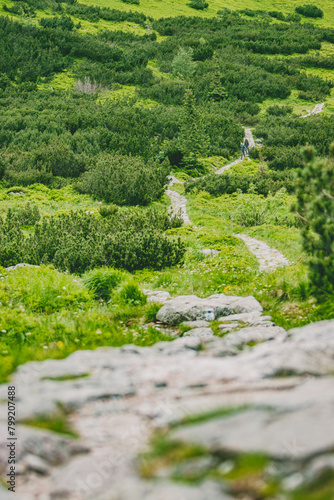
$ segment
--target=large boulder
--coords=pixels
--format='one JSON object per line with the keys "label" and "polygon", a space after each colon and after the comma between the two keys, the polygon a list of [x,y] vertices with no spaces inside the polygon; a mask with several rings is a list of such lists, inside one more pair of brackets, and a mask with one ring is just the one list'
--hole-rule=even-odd
{"label": "large boulder", "polygon": [[183,321],[205,320],[210,321],[226,315],[245,313],[251,313],[262,314],[262,307],[258,301],[252,296],[247,297],[227,296],[223,294],[216,294],[206,298],[202,299],[194,295],[188,295],[180,296],[168,301],[157,313],[157,320],[167,324],[174,325],[178,324]]}

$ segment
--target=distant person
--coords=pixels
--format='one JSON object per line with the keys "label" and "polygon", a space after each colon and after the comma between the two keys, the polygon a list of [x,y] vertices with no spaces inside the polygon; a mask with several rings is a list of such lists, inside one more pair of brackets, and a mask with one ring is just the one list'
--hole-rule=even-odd
{"label": "distant person", "polygon": [[241,142],[240,145],[240,150],[241,158],[242,160],[245,156],[245,146],[243,142]]}
{"label": "distant person", "polygon": [[249,151],[249,142],[247,138],[246,138],[244,142],[245,150],[245,154],[248,155]]}

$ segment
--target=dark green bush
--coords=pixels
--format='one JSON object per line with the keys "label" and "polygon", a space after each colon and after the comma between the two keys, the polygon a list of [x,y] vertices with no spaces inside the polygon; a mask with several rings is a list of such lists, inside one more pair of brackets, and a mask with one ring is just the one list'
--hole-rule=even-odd
{"label": "dark green bush", "polygon": [[153,161],[144,162],[141,158],[137,158],[129,156],[107,156],[100,158],[95,166],[82,177],[76,187],[79,192],[92,194],[95,198],[102,199],[108,203],[111,202],[120,205],[147,205],[153,201],[157,200],[163,193],[164,186],[168,183],[167,177],[169,173],[169,168],[168,163],[158,164]]}
{"label": "dark green bush", "polygon": [[293,107],[291,106],[287,106],[271,105],[273,106],[269,106],[266,111],[267,111],[268,115],[279,116],[285,116],[292,113],[293,111]]}
{"label": "dark green bush", "polygon": [[4,6],[3,4],[3,10],[10,13],[15,14],[22,16],[32,17],[36,17],[36,11],[34,7],[28,5],[26,2],[16,1],[13,5],[9,7],[5,4]]}
{"label": "dark green bush", "polygon": [[208,8],[209,4],[203,0],[191,0],[187,5],[192,8],[198,10],[203,10],[207,8]]}
{"label": "dark green bush", "polygon": [[270,17],[272,17],[282,21],[284,21],[286,20],[285,16],[282,12],[276,11],[269,11],[268,13]]}
{"label": "dark green bush", "polygon": [[301,168],[303,164],[302,157],[298,148],[282,148],[277,152],[272,160],[268,161],[268,167],[273,170],[281,170]]}
{"label": "dark green bush", "polygon": [[99,207],[99,212],[102,217],[110,217],[115,215],[118,211],[119,210],[117,205],[113,204],[111,204],[107,206],[103,206]]}
{"label": "dark green bush", "polygon": [[324,14],[322,10],[318,7],[316,5],[310,4],[304,4],[306,5],[296,7],[295,10],[297,13],[306,17],[317,18],[322,18]]}
{"label": "dark green bush", "polygon": [[72,20],[69,16],[62,16],[60,17],[46,18],[42,18],[39,22],[40,25],[45,28],[50,28],[54,29],[59,28],[62,30],[72,31],[74,28],[74,24]]}
{"label": "dark green bush", "polygon": [[219,175],[213,174],[188,182],[185,187],[185,192],[191,192],[195,190],[199,191],[204,190],[215,196],[219,196],[223,194],[232,194],[239,190],[244,193],[252,192],[256,191],[256,193],[266,196],[270,193],[275,193],[284,187],[290,193],[294,192],[295,181],[292,172],[286,171],[281,172],[260,172],[255,175],[247,175],[229,174]]}
{"label": "dark green bush", "polygon": [[24,206],[12,211],[13,215],[13,217],[17,220],[19,224],[23,226],[28,225],[33,225],[37,223],[40,219],[40,213],[38,208],[37,205],[27,202]]}
{"label": "dark green bush", "polygon": [[10,210],[3,221],[0,217],[0,264],[5,267],[22,262],[33,264],[52,264],[58,269],[80,274],[89,269],[106,266],[119,268],[131,271],[144,268],[161,269],[183,263],[185,249],[184,245],[180,240],[176,241],[171,240],[162,233],[162,225],[171,227],[172,223],[167,215],[153,212],[140,213],[124,211],[111,218],[102,219],[93,215],[80,212],[72,212],[55,217],[45,218],[35,225],[33,234],[25,236],[20,224]]}

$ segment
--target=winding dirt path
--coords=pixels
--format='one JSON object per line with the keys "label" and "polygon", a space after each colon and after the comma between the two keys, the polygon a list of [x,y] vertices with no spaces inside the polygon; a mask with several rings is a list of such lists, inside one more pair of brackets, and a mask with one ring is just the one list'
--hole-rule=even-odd
{"label": "winding dirt path", "polygon": [[[256,239],[244,234],[237,234],[235,236],[243,240],[249,251],[255,255],[259,263],[259,271],[266,271],[273,270],[279,267],[289,265],[289,261],[285,258],[283,254],[277,250],[268,246],[265,242],[257,240]],[[186,197],[168,188],[165,193],[170,197],[173,211],[180,214],[185,224],[191,223],[186,207],[187,201]],[[245,138],[247,138],[249,142],[250,148],[255,147],[255,142],[250,128],[245,128]],[[233,166],[241,162],[241,159],[238,159],[233,162],[219,169],[215,173],[219,175]],[[180,184],[183,183],[173,176],[170,176],[170,187],[174,184]]]}
{"label": "winding dirt path", "polygon": [[255,255],[259,263],[259,271],[265,271],[272,270],[289,265],[289,261],[285,258],[283,254],[277,250],[268,246],[265,242],[257,240],[256,239],[244,234],[236,234],[234,235],[244,241],[249,251]]}
{"label": "winding dirt path", "polygon": [[[186,206],[187,200],[185,196],[181,195],[177,192],[169,189],[166,189],[166,194],[170,197],[171,201],[172,210],[177,214],[181,214],[180,215],[183,220],[185,224],[189,224],[191,222],[189,217],[187,213]],[[180,183],[180,181],[177,182]]]}
{"label": "winding dirt path", "polygon": [[305,118],[317,114],[321,113],[325,104],[325,102],[321,103],[319,103],[315,105],[315,106],[311,112],[303,116],[301,116],[301,118]]}
{"label": "winding dirt path", "polygon": [[[247,137],[249,144],[249,149],[254,148],[255,146],[255,142],[250,128],[245,128],[245,140]],[[241,162],[243,160],[239,158],[238,159],[231,163],[227,165],[222,167],[214,172],[216,173],[214,174],[220,175],[221,174],[233,166]]]}

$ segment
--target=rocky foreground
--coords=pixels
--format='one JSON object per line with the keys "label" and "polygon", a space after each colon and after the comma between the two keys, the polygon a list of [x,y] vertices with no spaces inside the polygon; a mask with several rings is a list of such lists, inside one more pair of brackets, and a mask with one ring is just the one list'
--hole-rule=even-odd
{"label": "rocky foreground", "polygon": [[[120,348],[102,348],[95,351],[77,351],[66,359],[29,363],[20,367],[10,383],[16,385],[19,399],[18,426],[19,477],[16,498],[20,500],[150,500],[281,499],[329,499],[334,487],[334,321],[324,321],[286,332],[272,323],[270,317],[263,316],[260,304],[252,297],[243,298],[215,295],[208,299],[186,296],[167,301],[156,316],[162,325],[183,325],[183,337],[142,348],[131,345]],[[77,438],[26,425],[48,417],[67,419]],[[0,469],[3,479],[7,471],[6,424],[7,407],[3,402],[0,406],[1,430]],[[7,384],[0,387],[0,400],[6,400]],[[0,498],[11,498],[11,493],[2,488]],[[312,492],[321,491],[328,491],[328,496],[312,496]],[[224,336],[215,336],[220,330]]]}

